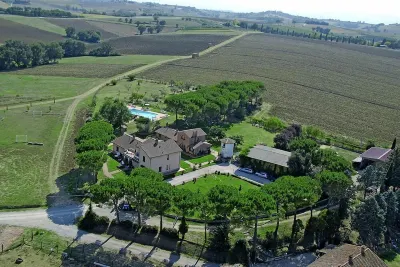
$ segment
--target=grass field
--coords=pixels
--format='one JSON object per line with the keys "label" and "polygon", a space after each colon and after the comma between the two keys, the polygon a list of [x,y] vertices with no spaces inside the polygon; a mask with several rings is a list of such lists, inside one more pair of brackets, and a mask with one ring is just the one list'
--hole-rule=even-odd
{"label": "grass field", "polygon": [[22,103],[26,103],[48,99],[72,97],[82,93],[99,83],[102,80],[96,79],[64,77],[39,76],[25,75],[18,75],[2,73],[0,76],[0,106]]}
{"label": "grass field", "polygon": [[184,161],[182,161],[184,160],[180,161],[180,167],[186,170],[187,171],[192,169],[190,165]]}
{"label": "grass field", "polygon": [[[232,44],[221,48],[197,60],[186,60],[176,61],[141,74],[145,77],[163,81],[175,80],[190,81],[200,84],[214,84],[223,80],[258,80],[264,82],[266,87],[264,101],[272,105],[271,114],[279,117],[289,122],[296,122],[308,125],[315,125],[335,134],[341,134],[357,138],[369,138],[381,141],[388,141],[400,134],[400,128],[392,123],[400,116],[400,92],[397,87],[400,82],[400,53],[391,50],[322,41],[317,40],[313,41],[300,38],[284,37],[258,34],[245,36]],[[239,69],[238,66],[247,66]]]}
{"label": "grass field", "polygon": [[183,185],[178,186],[177,188],[181,188],[190,190],[196,193],[200,192],[200,193],[204,194],[208,193],[210,189],[217,185],[229,185],[234,187],[238,189],[238,191],[241,186],[241,192],[245,192],[250,189],[257,189],[258,187],[254,185],[237,178],[231,176],[221,175],[208,175],[207,177],[203,177],[198,179],[196,183],[192,182],[188,182]]}
{"label": "grass field", "polygon": [[[43,43],[55,41],[61,41],[66,39],[62,35],[53,32],[56,28],[52,28],[53,31],[48,31],[50,26],[35,22],[30,26],[19,23],[6,19],[5,19],[0,16],[0,32],[1,30],[0,39],[0,43],[4,43],[5,41],[10,39],[23,41],[28,43],[39,42],[43,42]],[[46,27],[46,30],[35,28],[35,26],[39,26],[42,28]],[[27,23],[26,19],[28,18],[23,17],[22,21]]]}
{"label": "grass field", "polygon": [[[4,189],[0,193],[0,207],[7,207],[36,206],[46,204],[46,196],[50,193],[49,166],[52,156],[54,147],[58,138],[59,132],[63,124],[63,116],[51,115],[46,115],[49,111],[49,105],[43,105],[30,107],[30,112],[25,113],[26,109],[14,109],[6,111],[2,111],[0,115],[3,119],[0,122],[0,159],[0,187]],[[65,114],[67,108],[71,102],[67,101],[66,102],[58,103],[51,105],[51,112]],[[44,143],[44,146],[32,146],[22,143],[15,143],[16,135],[27,135],[28,141]],[[44,116],[32,116],[32,110],[43,112]]]}
{"label": "grass field", "polygon": [[50,32],[64,36],[65,34],[65,28],[59,26],[51,23],[44,19],[43,18],[29,17],[10,15],[2,15],[0,18],[2,18],[18,23],[32,27],[42,30]]}
{"label": "grass field", "polygon": [[229,39],[229,35],[203,34],[159,34],[157,35],[151,35],[127,37],[112,39],[107,42],[113,46],[118,53],[125,54],[159,55],[188,55],[200,52],[208,48],[210,43],[215,45]]}
{"label": "grass field", "polygon": [[[238,124],[233,124],[226,132],[226,136],[228,137],[236,135],[241,135],[244,137],[244,141],[242,145],[235,148],[238,152],[242,147],[252,147],[257,144],[264,144],[268,146],[274,146],[274,140],[275,134],[268,132],[261,128],[256,127],[247,122],[242,122]],[[213,147],[214,150],[219,151],[222,149],[219,145]]]}
{"label": "grass field", "polygon": [[215,156],[214,156],[210,154],[211,155],[207,155],[197,158],[191,159],[188,161],[194,164],[198,164],[209,163],[207,162],[215,160]]}
{"label": "grass field", "polygon": [[394,251],[390,251],[392,252],[388,252],[383,255],[381,255],[381,257],[384,261],[388,267],[400,267],[400,254],[398,254]]}
{"label": "grass field", "polygon": [[118,37],[118,35],[104,29],[100,27],[98,27],[90,23],[83,19],[79,19],[53,18],[46,18],[46,22],[47,21],[62,28],[73,27],[75,28],[77,32],[90,30],[99,31],[101,34],[101,39],[106,39]]}
{"label": "grass field", "polygon": [[111,172],[118,170],[118,165],[119,167],[120,163],[111,157],[109,156],[107,159],[107,161],[108,171]]}

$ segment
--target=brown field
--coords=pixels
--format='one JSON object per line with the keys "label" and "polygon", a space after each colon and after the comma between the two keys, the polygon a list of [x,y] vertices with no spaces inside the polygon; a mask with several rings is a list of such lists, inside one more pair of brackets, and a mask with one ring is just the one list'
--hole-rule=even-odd
{"label": "brown field", "polygon": [[53,24],[57,25],[64,28],[71,27],[75,27],[76,31],[91,30],[98,31],[101,33],[101,37],[102,39],[106,39],[118,37],[118,35],[108,31],[100,27],[98,27],[82,19],[66,19],[50,18],[46,18],[46,20]]}
{"label": "brown field", "polygon": [[271,113],[288,121],[294,121],[305,124],[319,126],[331,132],[359,138],[370,138],[381,141],[389,141],[400,134],[400,127],[397,122],[400,115],[400,67],[400,52],[355,45],[333,43],[322,41],[311,41],[298,38],[289,38],[267,35],[250,35],[196,60],[191,59],[178,61],[151,70],[142,74],[143,77],[165,81],[173,79],[177,81],[189,81],[199,84],[210,84],[225,80],[259,80],[264,82],[266,87],[264,99],[273,106]]}
{"label": "brown field", "polygon": [[54,33],[42,30],[8,20],[0,18],[0,43],[4,43],[5,41],[10,39],[23,41],[28,43],[41,42],[47,43],[45,42],[60,41],[65,39],[62,36]]}
{"label": "brown field", "polygon": [[144,65],[133,65],[111,64],[83,64],[79,63],[75,64],[71,63],[69,64],[57,64],[40,66],[38,67],[19,70],[12,72],[12,74],[23,75],[48,76],[68,77],[83,78],[105,78],[112,77],[118,74],[123,73],[128,71],[139,67]]}
{"label": "brown field", "polygon": [[112,33],[120,37],[124,37],[133,36],[137,33],[137,28],[135,24],[124,24],[108,22],[100,21],[94,21],[88,20],[87,22],[92,25],[96,27]]}
{"label": "brown field", "polygon": [[108,41],[115,49],[118,52],[122,54],[163,55],[189,55],[196,52],[200,52],[208,48],[208,44],[211,43],[214,45],[223,42],[231,37],[227,35],[195,34],[185,35],[173,35],[175,34],[167,35],[160,34],[156,35],[137,36],[113,39]]}

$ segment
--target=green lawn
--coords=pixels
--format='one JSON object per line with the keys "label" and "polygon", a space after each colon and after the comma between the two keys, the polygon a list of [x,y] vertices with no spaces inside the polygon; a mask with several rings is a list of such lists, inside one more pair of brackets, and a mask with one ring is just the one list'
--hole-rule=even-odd
{"label": "green lawn", "polygon": [[208,175],[207,177],[203,177],[198,179],[196,183],[192,182],[189,182],[183,185],[178,186],[178,188],[182,188],[190,190],[196,193],[200,192],[205,194],[212,188],[217,185],[229,185],[239,189],[240,185],[242,188],[241,192],[244,192],[250,189],[256,189],[260,187],[249,183],[238,178],[232,176],[220,175]]}
{"label": "green lawn", "polygon": [[57,25],[51,23],[42,18],[32,17],[19,16],[11,15],[2,15],[1,18],[6,19],[11,21],[29,26],[40,29],[46,31],[62,35],[64,36],[66,33],[65,34],[65,29]]}
{"label": "green lawn", "polygon": [[[244,143],[240,146],[235,149],[239,150],[243,147],[251,147],[257,144],[264,144],[268,146],[273,146],[274,142],[273,140],[276,134],[267,131],[261,128],[253,126],[247,122],[242,122],[238,124],[233,124],[226,132],[226,136],[229,137],[235,135],[242,135],[244,138]],[[214,146],[213,149],[220,152],[220,146]]]}
{"label": "green lawn", "polygon": [[210,154],[211,155],[206,155],[201,157],[188,160],[190,162],[194,164],[209,163],[207,162],[215,160],[215,156]]}
{"label": "green lawn", "polygon": [[351,151],[336,147],[332,146],[331,147],[323,145],[321,148],[328,148],[332,149],[349,161],[351,161],[358,157],[361,154]]}
{"label": "green lawn", "polygon": [[400,254],[398,254],[394,251],[393,251],[386,253],[382,255],[381,256],[381,257],[387,265],[387,266],[392,267],[400,267]]}
{"label": "green lawn", "polygon": [[189,164],[184,161],[180,161],[180,167],[186,170],[190,170],[191,168],[191,166]]}
{"label": "green lawn", "polygon": [[[57,139],[63,124],[64,116],[46,115],[49,110],[49,106],[51,106],[52,112],[65,114],[68,107],[73,101],[66,101],[50,105],[34,106],[30,110],[42,111],[44,115],[32,117],[32,112],[25,113],[26,108],[8,110],[0,112],[0,117],[5,119],[0,121],[0,186],[2,189],[0,206],[5,207],[38,206],[46,204],[46,196],[50,193],[51,189],[50,185],[55,183],[49,180],[49,166]],[[28,141],[45,143],[43,146],[31,146],[21,143],[15,143],[16,135],[27,135]]]}
{"label": "green lawn", "polygon": [[63,98],[72,97],[83,93],[102,81],[101,79],[87,78],[56,77],[48,76],[18,75],[2,73],[0,76],[0,106],[22,103],[26,103],[43,100],[56,98]]}
{"label": "green lawn", "polygon": [[111,172],[118,170],[118,165],[119,167],[120,163],[111,157],[109,156],[107,160],[108,171]]}

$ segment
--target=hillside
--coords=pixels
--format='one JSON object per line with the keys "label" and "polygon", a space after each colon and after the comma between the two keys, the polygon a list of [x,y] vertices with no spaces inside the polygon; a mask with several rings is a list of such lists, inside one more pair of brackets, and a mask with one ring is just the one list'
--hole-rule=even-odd
{"label": "hillside", "polygon": [[191,59],[174,62],[141,74],[147,78],[165,81],[175,80],[197,84],[212,84],[225,80],[255,80],[264,81],[266,88],[263,100],[273,106],[269,113],[290,121],[319,126],[329,131],[357,138],[368,138],[385,141],[391,141],[395,135],[400,134],[400,128],[393,123],[400,115],[400,109],[398,105],[400,98],[398,87],[400,83],[400,53],[396,51],[377,48],[285,37],[258,34],[245,37],[228,46],[219,49],[208,55],[196,60]]}

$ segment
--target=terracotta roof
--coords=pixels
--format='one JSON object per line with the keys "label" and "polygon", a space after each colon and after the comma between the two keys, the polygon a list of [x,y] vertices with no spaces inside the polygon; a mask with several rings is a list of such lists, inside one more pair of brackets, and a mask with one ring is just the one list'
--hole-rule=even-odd
{"label": "terracotta roof", "polygon": [[391,149],[388,149],[376,147],[372,147],[362,154],[361,155],[362,158],[375,161],[386,161],[390,155],[392,151]]}
{"label": "terracotta roof", "polygon": [[164,127],[157,129],[155,132],[168,138],[177,141],[177,135],[178,131],[174,129],[166,127]]}
{"label": "terracotta roof", "polygon": [[291,152],[289,152],[273,148],[267,146],[259,145],[258,145],[252,148],[251,147],[248,157],[277,165],[279,166],[288,167],[287,163],[291,155]]}
{"label": "terracotta roof", "polygon": [[148,156],[148,157],[153,158],[161,156],[175,153],[182,152],[182,149],[178,146],[174,140],[170,139],[166,141],[162,141],[155,139],[148,139],[142,143],[141,147],[143,150]]}
{"label": "terracotta roof", "polygon": [[327,253],[309,265],[309,267],[385,267],[387,266],[373,251],[368,248],[364,246],[358,246],[347,244],[331,249],[321,250]]}

